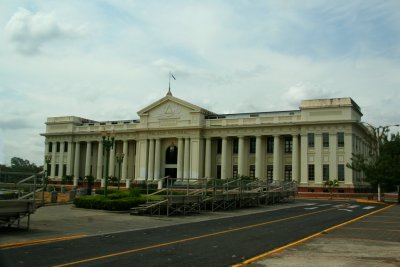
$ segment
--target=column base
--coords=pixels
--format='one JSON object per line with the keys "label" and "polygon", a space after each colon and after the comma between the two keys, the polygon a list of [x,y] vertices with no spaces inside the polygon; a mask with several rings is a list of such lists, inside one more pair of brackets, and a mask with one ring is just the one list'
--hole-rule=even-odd
{"label": "column base", "polygon": [[125,181],[126,183],[126,187],[128,190],[131,186],[130,179],[126,179]]}
{"label": "column base", "polygon": [[76,186],[74,187],[78,186],[78,179],[79,178],[75,177],[73,179],[73,186]]}
{"label": "column base", "polygon": [[157,189],[159,190],[163,188],[163,180],[159,180],[158,182],[158,186]]}
{"label": "column base", "polygon": [[101,179],[101,188],[104,188],[105,186],[105,179]]}

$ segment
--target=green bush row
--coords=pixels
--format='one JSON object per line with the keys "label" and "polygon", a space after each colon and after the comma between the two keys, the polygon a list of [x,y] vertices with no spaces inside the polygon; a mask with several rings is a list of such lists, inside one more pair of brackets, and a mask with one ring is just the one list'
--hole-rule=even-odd
{"label": "green bush row", "polygon": [[18,193],[14,192],[6,192],[2,194],[0,194],[0,200],[6,200],[17,199],[18,197]]}
{"label": "green bush row", "polygon": [[103,196],[82,196],[74,199],[74,205],[79,208],[96,209],[108,210],[113,211],[121,211],[128,210],[133,207],[146,203],[146,197],[130,197],[115,199],[106,198]]}

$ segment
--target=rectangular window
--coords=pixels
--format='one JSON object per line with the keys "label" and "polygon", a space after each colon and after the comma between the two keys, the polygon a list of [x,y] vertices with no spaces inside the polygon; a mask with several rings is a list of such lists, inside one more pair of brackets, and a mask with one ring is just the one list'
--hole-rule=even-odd
{"label": "rectangular window", "polygon": [[233,141],[233,154],[238,154],[238,138],[234,138]]}
{"label": "rectangular window", "polygon": [[270,184],[273,180],[273,165],[267,165],[267,179]]}
{"label": "rectangular window", "polygon": [[337,141],[338,147],[344,147],[344,133],[342,132],[338,132],[337,135]]}
{"label": "rectangular window", "polygon": [[314,139],[314,133],[308,133],[308,147],[310,148],[314,148],[315,144]]}
{"label": "rectangular window", "polygon": [[324,133],[322,134],[323,140],[323,147],[325,148],[329,147],[329,133]]}
{"label": "rectangular window", "polygon": [[49,176],[51,173],[51,164],[47,164],[47,175]]}
{"label": "rectangular window", "polygon": [[255,178],[255,165],[250,165],[249,168],[249,176],[253,178]]}
{"label": "rectangular window", "polygon": [[338,181],[344,181],[345,179],[344,168],[344,164],[339,164],[338,167]]}
{"label": "rectangular window", "polygon": [[308,180],[310,181],[314,181],[315,179],[315,171],[314,164],[309,164],[308,167]]}
{"label": "rectangular window", "polygon": [[59,164],[56,164],[55,168],[56,166],[55,171],[55,176],[58,176],[59,172]]}
{"label": "rectangular window", "polygon": [[57,142],[56,145],[56,152],[60,152],[60,142]]}
{"label": "rectangular window", "polygon": [[292,153],[293,143],[292,137],[285,137],[285,153]]}
{"label": "rectangular window", "polygon": [[63,174],[66,175],[67,175],[67,165],[65,164],[63,164]]}
{"label": "rectangular window", "polygon": [[274,138],[272,137],[268,137],[267,140],[267,153],[272,154],[274,149]]}
{"label": "rectangular window", "polygon": [[64,152],[68,152],[68,142],[64,142]]}
{"label": "rectangular window", "polygon": [[49,142],[48,151],[49,153],[52,152],[53,147],[53,143],[51,142]]}
{"label": "rectangular window", "polygon": [[217,154],[221,154],[222,150],[222,139],[217,139]]}
{"label": "rectangular window", "polygon": [[233,165],[232,170],[233,178],[237,178],[238,176],[238,165]]}
{"label": "rectangular window", "polygon": [[249,141],[250,141],[250,153],[253,154],[256,152],[256,139],[257,138],[251,137]]}
{"label": "rectangular window", "polygon": [[287,181],[291,181],[292,179],[292,165],[285,165],[285,169],[284,180]]}
{"label": "rectangular window", "polygon": [[323,167],[323,181],[328,181],[329,179],[329,166],[328,164],[324,164]]}

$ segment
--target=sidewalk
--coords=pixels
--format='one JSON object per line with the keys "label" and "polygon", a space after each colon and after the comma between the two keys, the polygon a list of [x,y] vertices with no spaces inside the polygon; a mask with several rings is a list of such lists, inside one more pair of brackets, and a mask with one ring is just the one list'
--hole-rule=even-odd
{"label": "sidewalk", "polygon": [[333,230],[318,236],[302,243],[275,253],[248,265],[257,267],[266,266],[288,267],[295,266],[313,267],[348,266],[378,266],[383,267],[396,266],[400,266],[400,205],[395,205],[384,210]]}

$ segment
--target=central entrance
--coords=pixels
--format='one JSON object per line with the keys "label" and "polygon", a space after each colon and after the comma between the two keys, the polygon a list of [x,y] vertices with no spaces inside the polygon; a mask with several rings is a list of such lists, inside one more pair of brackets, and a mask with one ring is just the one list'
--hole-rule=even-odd
{"label": "central entrance", "polygon": [[178,151],[176,146],[172,144],[172,145],[167,148],[165,154],[165,176],[169,176],[171,178],[175,178],[176,180],[177,174],[177,157]]}
{"label": "central entrance", "polygon": [[177,176],[177,168],[165,168],[165,176],[169,176],[171,178],[176,178]]}

